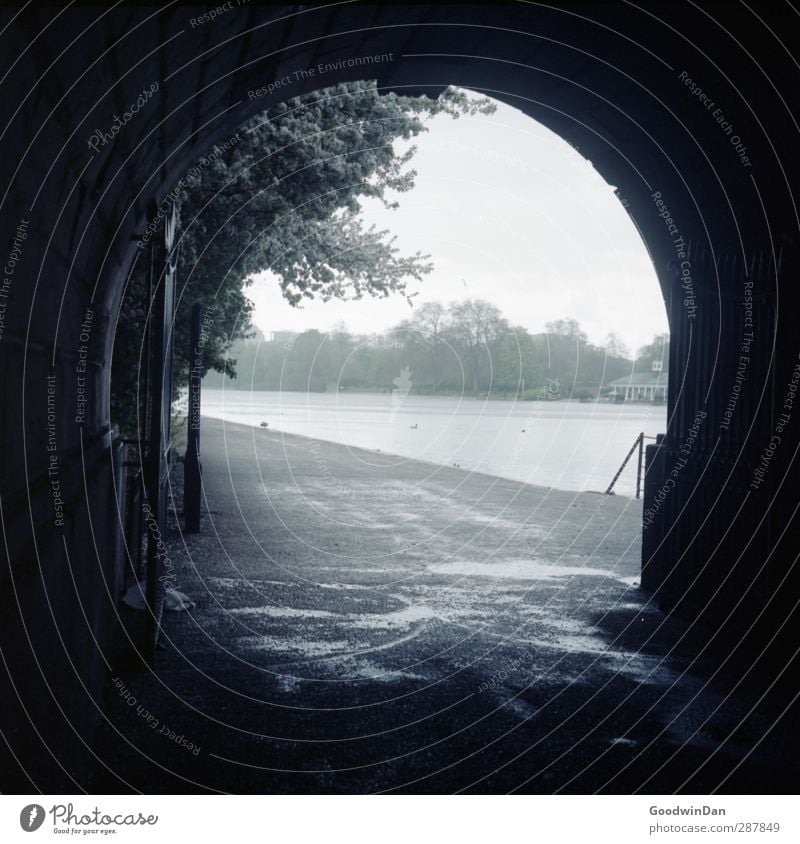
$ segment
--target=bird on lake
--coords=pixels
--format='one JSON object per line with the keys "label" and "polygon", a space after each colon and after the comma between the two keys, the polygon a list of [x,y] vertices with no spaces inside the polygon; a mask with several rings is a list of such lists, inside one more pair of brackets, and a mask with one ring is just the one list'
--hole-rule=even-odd
{"label": "bird on lake", "polygon": [[267,422],[266,421],[262,421],[260,424],[260,427],[265,428],[266,428],[269,426]]}

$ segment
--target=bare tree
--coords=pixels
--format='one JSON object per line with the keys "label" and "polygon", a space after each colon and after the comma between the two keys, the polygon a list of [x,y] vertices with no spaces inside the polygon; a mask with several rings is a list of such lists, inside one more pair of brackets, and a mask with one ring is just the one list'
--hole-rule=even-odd
{"label": "bare tree", "polygon": [[443,347],[442,331],[445,321],[445,306],[439,302],[428,302],[422,304],[416,311],[411,323],[418,333],[422,344],[426,351],[432,379],[432,388],[435,392],[441,379]]}
{"label": "bare tree", "polygon": [[473,391],[477,392],[479,388],[482,361],[485,354],[490,360],[495,343],[502,334],[510,329],[498,308],[485,300],[479,299],[468,299],[463,301],[451,303],[448,313],[448,329],[462,357],[465,370],[471,378]]}
{"label": "bare tree", "polygon": [[616,358],[628,358],[630,354],[628,347],[616,332],[612,331],[607,334],[605,345],[605,349],[608,356]]}

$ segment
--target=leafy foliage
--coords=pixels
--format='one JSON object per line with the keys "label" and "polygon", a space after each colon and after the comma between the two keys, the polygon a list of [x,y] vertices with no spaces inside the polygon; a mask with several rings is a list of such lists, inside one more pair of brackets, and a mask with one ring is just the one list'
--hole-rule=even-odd
{"label": "leafy foliage", "polygon": [[647,372],[651,371],[653,362],[660,362],[663,370],[669,369],[669,335],[665,333],[656,335],[651,343],[639,349],[636,365],[636,371],[643,372]]}
{"label": "leafy foliage", "polygon": [[[496,307],[483,300],[470,299],[445,305],[437,301],[414,305],[414,315],[385,333],[366,336],[352,335],[341,325],[328,334],[313,329],[282,342],[269,342],[259,335],[238,343],[234,350],[239,362],[240,379],[228,388],[303,391],[347,390],[390,391],[395,379],[405,368],[411,371],[412,391],[417,394],[446,393],[479,393],[505,397],[581,398],[597,396],[611,380],[630,374],[637,362],[590,343],[574,319],[549,323],[545,332],[533,334],[521,326],[513,326]],[[218,388],[225,383],[221,376],[208,376],[205,385]]]}
{"label": "leafy foliage", "polygon": [[[425,121],[434,116],[488,113],[495,108],[488,99],[470,99],[462,92],[450,88],[437,98],[381,94],[373,81],[348,83],[278,103],[242,127],[229,141],[200,161],[178,187],[180,215],[179,296],[175,325],[175,388],[188,383],[188,312],[195,301],[214,307],[213,326],[205,345],[205,367],[235,375],[235,360],[226,354],[232,342],[249,331],[251,306],[245,294],[249,276],[268,268],[277,276],[284,296],[293,305],[312,298],[406,295],[409,280],[420,280],[433,269],[429,258],[419,253],[402,257],[388,232],[365,227],[359,217],[361,198],[376,198],[390,208],[397,206],[397,195],[413,189],[415,171],[408,166],[416,150],[413,145],[398,154],[393,143],[411,140],[425,130]],[[112,382],[112,418],[130,429],[141,400],[137,398],[138,367],[144,338],[149,264],[144,253],[134,266],[121,307],[116,338]]]}

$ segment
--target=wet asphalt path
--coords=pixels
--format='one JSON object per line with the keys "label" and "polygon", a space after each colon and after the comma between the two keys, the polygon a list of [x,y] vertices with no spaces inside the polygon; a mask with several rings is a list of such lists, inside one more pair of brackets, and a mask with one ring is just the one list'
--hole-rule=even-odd
{"label": "wet asphalt path", "polygon": [[109,722],[99,731],[97,752],[108,767],[96,764],[90,787],[95,791],[354,792],[704,792],[782,791],[797,768],[783,753],[791,732],[782,722],[758,743],[779,710],[762,708],[748,716],[756,694],[737,689],[735,672],[717,676],[686,626],[655,611],[638,588],[641,504],[628,498],[564,492],[244,426],[203,419],[204,509],[201,535],[171,534],[170,546],[177,587],[197,601],[192,612],[167,614],[155,672],[118,671],[125,690],[111,683],[105,700]]}

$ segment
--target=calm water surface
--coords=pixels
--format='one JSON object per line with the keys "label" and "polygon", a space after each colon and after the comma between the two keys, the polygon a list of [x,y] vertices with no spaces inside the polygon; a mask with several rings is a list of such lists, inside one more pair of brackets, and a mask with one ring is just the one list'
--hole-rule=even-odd
{"label": "calm water surface", "polygon": [[[410,458],[492,474],[516,480],[568,490],[605,490],[639,432],[652,436],[665,431],[667,410],[664,405],[557,402],[519,402],[475,399],[364,394],[305,393],[203,389],[202,412],[207,416],[258,427],[265,420],[270,429],[398,455],[399,460]],[[633,495],[635,490],[636,460],[631,460],[614,488],[618,494]]]}

